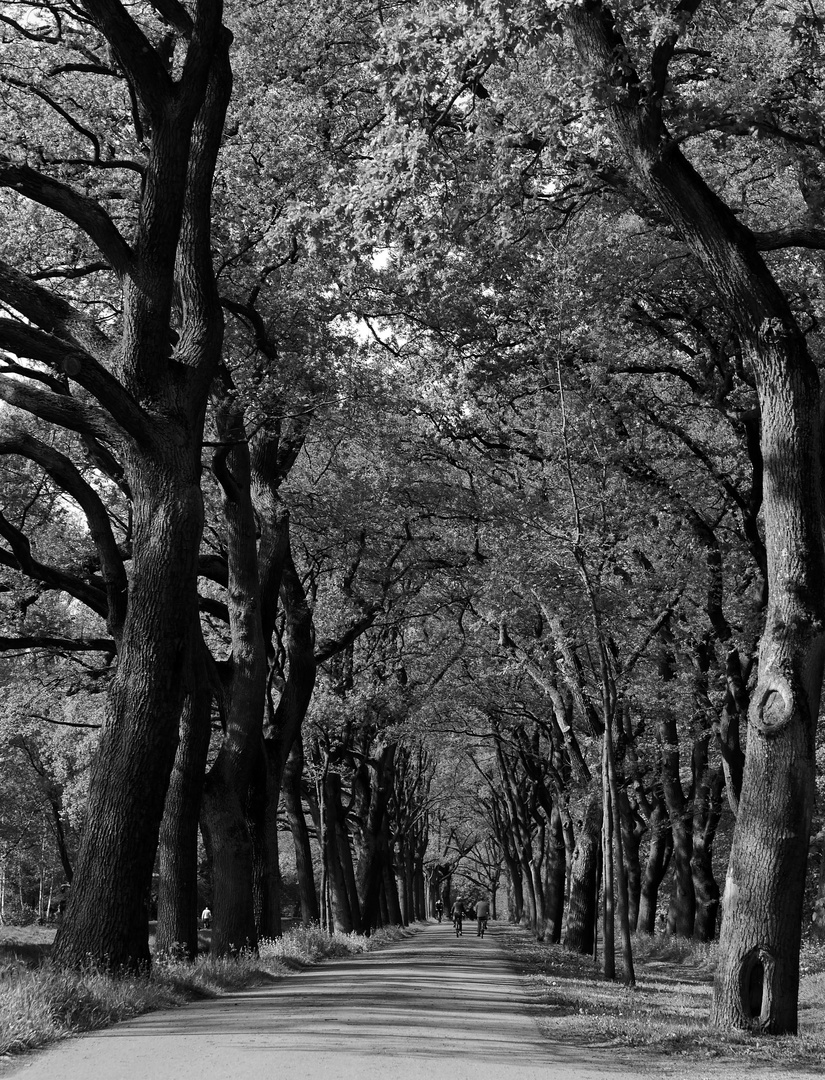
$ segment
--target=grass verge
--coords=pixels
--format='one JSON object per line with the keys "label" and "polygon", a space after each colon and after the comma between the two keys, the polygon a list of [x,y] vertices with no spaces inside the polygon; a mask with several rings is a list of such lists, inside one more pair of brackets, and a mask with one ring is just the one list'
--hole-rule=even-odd
{"label": "grass verge", "polygon": [[113,973],[91,966],[80,972],[59,971],[47,960],[34,968],[18,955],[0,960],[0,1056],[31,1050],[76,1033],[101,1028],[152,1010],[170,1008],[200,997],[212,997],[265,984],[299,969],[333,957],[341,957],[371,951],[410,933],[409,929],[395,928],[379,931],[367,939],[361,935],[329,934],[317,927],[295,927],[276,940],[262,941],[257,956],[246,952],[235,958],[211,958],[206,956],[190,961],[167,957],[156,961],[150,975]]}
{"label": "grass verge", "polygon": [[800,993],[800,1035],[776,1038],[714,1029],[708,1025],[716,947],[666,937],[634,937],[634,962],[637,984],[632,990],[621,983],[602,982],[592,958],[570,953],[560,946],[537,943],[516,928],[500,938],[535,989],[537,1018],[542,1031],[555,1042],[609,1048],[613,1057],[619,1057],[639,1071],[656,1070],[661,1076],[684,1075],[697,1080],[719,1076],[772,1076],[805,1069],[820,1075],[825,1054],[825,950],[820,944],[803,947]]}

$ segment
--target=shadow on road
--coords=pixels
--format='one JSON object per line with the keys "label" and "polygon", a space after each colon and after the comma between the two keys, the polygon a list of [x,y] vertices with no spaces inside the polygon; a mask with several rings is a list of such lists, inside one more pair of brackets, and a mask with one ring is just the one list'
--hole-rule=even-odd
{"label": "shadow on road", "polygon": [[530,997],[510,970],[494,936],[454,938],[451,926],[443,925],[379,952],[351,959],[333,961],[291,977],[271,987],[187,1006],[184,1025],[181,1013],[157,1013],[103,1033],[106,1038],[179,1036],[183,1026],[187,1035],[261,1036],[315,1052],[320,1049],[357,1053],[386,1051],[443,1058],[448,1051],[493,1060],[543,1061],[548,1049],[527,1013]]}

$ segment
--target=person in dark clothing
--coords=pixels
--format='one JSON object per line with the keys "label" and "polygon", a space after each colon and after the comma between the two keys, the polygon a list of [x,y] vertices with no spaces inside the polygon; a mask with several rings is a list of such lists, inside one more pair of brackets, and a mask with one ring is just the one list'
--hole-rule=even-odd
{"label": "person in dark clothing", "polygon": [[457,898],[452,907],[451,912],[456,933],[456,936],[462,936],[463,930],[462,923],[464,912],[463,901],[461,898]]}
{"label": "person in dark clothing", "polygon": [[477,936],[483,937],[485,932],[490,910],[489,902],[485,899],[477,901],[475,908],[475,912],[477,923]]}

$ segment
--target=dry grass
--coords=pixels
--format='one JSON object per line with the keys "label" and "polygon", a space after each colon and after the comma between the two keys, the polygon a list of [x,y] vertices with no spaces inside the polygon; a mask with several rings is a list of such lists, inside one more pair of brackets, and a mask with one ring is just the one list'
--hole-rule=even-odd
{"label": "dry grass", "polygon": [[800,1034],[796,1037],[771,1038],[736,1032],[723,1032],[708,1026],[716,946],[662,938],[634,938],[635,989],[602,981],[592,959],[572,954],[557,946],[536,943],[515,929],[505,939],[522,971],[531,979],[537,995],[537,1017],[542,1030],[556,1042],[608,1046],[638,1069],[656,1069],[665,1074],[679,1072],[694,1078],[751,1073],[755,1065],[762,1076],[790,1068],[820,1072],[825,1054],[825,950],[820,946],[804,947],[800,993]]}
{"label": "dry grass", "polygon": [[317,927],[296,927],[276,940],[262,942],[258,954],[244,953],[235,958],[199,957],[193,962],[168,957],[155,962],[151,974],[141,975],[113,973],[90,966],[82,972],[62,972],[52,967],[41,951],[50,941],[20,940],[20,934],[0,935],[0,1056],[36,1048],[76,1033],[100,1028],[152,1010],[170,1008],[197,997],[212,996],[258,986],[325,959],[370,951],[411,932],[397,928],[379,932],[369,938],[358,935],[328,934]]}

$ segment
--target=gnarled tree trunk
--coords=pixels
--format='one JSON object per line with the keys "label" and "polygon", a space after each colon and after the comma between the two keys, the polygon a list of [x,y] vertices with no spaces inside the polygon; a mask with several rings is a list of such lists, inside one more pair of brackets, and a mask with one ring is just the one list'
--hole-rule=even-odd
{"label": "gnarled tree trunk", "polygon": [[599,849],[601,841],[601,800],[597,794],[592,794],[585,804],[578,825],[577,840],[571,870],[570,894],[564,947],[587,955],[593,948],[597,911],[596,888]]}
{"label": "gnarled tree trunk", "polygon": [[659,889],[667,871],[672,856],[673,844],[670,820],[663,799],[657,796],[654,800],[648,826],[649,848],[641,884],[639,913],[637,927],[639,932],[652,935],[655,931]]}
{"label": "gnarled tree trunk", "polygon": [[[175,756],[192,628],[197,618],[197,560],[204,517],[200,484],[203,417],[222,346],[223,318],[211,261],[211,188],[231,86],[227,33],[222,29],[222,5],[197,4],[194,18],[179,4],[166,25],[186,43],[187,57],[180,78],[173,81],[162,58],[122,4],[86,0],[85,13],[112,50],[144,117],[149,154],[141,184],[135,236],[128,246],[110,219],[99,234],[105,254],[124,282],[121,341],[98,360],[77,352],[75,378],[88,385],[109,415],[102,438],[120,443],[133,514],[132,565],[116,675],[92,773],[87,818],[67,912],[56,936],[52,956],[58,964],[79,967],[93,961],[116,968],[149,965],[147,900],[167,790]],[[122,596],[113,596],[114,607],[122,609]],[[176,328],[173,307],[181,314]]]}

